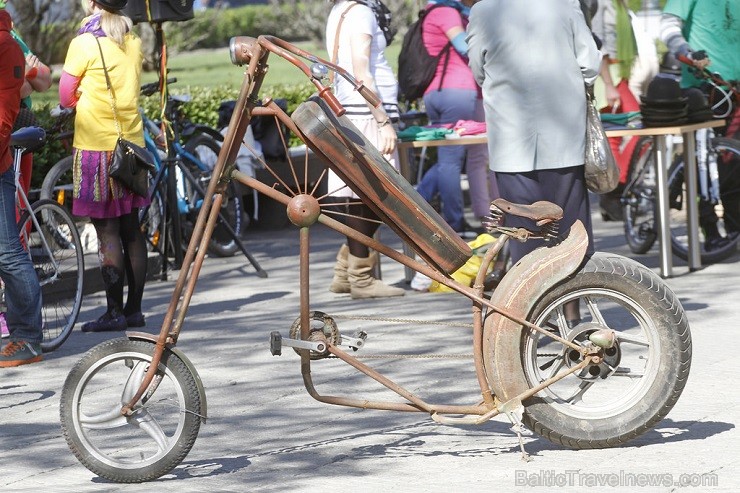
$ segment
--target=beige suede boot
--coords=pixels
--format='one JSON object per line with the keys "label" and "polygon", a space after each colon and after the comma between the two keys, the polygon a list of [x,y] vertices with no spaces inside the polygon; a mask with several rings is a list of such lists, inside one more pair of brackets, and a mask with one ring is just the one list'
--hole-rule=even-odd
{"label": "beige suede boot", "polygon": [[362,258],[356,257],[351,254],[348,255],[348,277],[351,288],[351,297],[355,299],[388,297],[401,296],[405,294],[405,289],[389,286],[371,276],[374,266],[378,259],[376,251],[368,257]]}
{"label": "beige suede boot", "polygon": [[341,247],[336,257],[336,263],[334,267],[334,275],[329,290],[335,293],[350,293],[351,289],[347,271],[348,267],[348,259],[349,249],[346,243],[341,246]]}

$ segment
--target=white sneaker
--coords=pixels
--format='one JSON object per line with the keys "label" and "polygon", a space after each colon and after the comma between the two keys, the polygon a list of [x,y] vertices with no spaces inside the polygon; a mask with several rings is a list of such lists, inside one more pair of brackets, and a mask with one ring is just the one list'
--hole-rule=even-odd
{"label": "white sneaker", "polygon": [[428,291],[432,283],[431,278],[420,273],[416,272],[410,283],[410,287],[416,291],[424,292]]}

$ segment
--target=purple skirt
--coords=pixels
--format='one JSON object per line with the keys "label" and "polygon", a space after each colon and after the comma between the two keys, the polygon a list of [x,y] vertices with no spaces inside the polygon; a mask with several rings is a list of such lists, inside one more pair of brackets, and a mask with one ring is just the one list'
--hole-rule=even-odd
{"label": "purple skirt", "polygon": [[150,203],[150,199],[133,193],[114,179],[108,176],[108,168],[112,155],[112,151],[87,151],[74,148],[73,157],[73,202],[72,213],[77,216],[86,216],[99,219],[120,217],[131,213],[133,209],[143,207]]}

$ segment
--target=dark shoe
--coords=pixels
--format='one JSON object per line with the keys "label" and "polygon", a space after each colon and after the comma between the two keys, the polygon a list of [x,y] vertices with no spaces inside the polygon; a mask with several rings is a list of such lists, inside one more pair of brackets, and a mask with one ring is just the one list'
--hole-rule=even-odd
{"label": "dark shoe", "polygon": [[42,361],[43,357],[41,347],[39,343],[31,343],[24,341],[11,341],[0,350],[0,367],[14,367],[37,362]]}
{"label": "dark shoe", "polygon": [[617,195],[613,193],[600,195],[599,202],[601,216],[604,221],[623,221],[623,207],[621,201],[621,194]]}
{"label": "dark shoe", "polygon": [[129,328],[136,327],[143,327],[146,325],[144,316],[142,312],[136,312],[125,317],[126,319],[127,325]]}
{"label": "dark shoe", "polygon": [[119,331],[126,330],[128,326],[126,318],[123,314],[113,314],[106,312],[105,314],[95,321],[88,322],[82,325],[81,330],[84,332],[96,332]]}

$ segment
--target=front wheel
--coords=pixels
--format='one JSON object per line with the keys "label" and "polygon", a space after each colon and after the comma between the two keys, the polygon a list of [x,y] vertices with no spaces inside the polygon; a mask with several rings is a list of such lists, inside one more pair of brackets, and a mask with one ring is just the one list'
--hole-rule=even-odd
{"label": "front wheel", "polygon": [[623,210],[625,239],[632,253],[641,254],[647,253],[657,239],[657,234],[655,226],[656,180],[655,172],[656,168],[652,142],[652,137],[641,137],[636,146],[630,159],[627,183],[621,198]]}
{"label": "front wheel", "polygon": [[146,393],[136,405],[133,414],[127,417],[121,415],[122,405],[130,400],[138,389],[149,367],[154,349],[153,343],[119,338],[105,342],[90,349],[73,368],[67,377],[62,390],[60,412],[63,433],[70,448],[81,463],[95,474],[115,482],[130,483],[153,480],[169,472],[184,459],[192,447],[198,435],[203,404],[194,374],[174,352],[165,350],[153,381]]}
{"label": "front wheel", "polygon": [[[740,237],[740,142],[729,138],[720,137],[712,139],[711,152],[716,153],[720,195],[720,199],[716,205],[701,200],[698,205],[700,219],[699,238],[701,263],[708,264],[719,262],[735,254]],[[681,157],[670,167],[668,177],[671,237],[672,251],[678,257],[686,261],[689,255],[688,246],[689,233],[687,229],[686,214],[688,196],[686,188],[684,159]]]}
{"label": "front wheel", "polygon": [[[220,257],[231,257],[239,251],[239,246],[235,237],[239,237],[245,228],[243,206],[241,198],[234,182],[230,182],[224,191],[223,204],[220,211],[221,217],[214,230],[208,249],[210,253]],[[211,178],[211,170],[217,159],[221,146],[214,138],[209,135],[203,133],[194,136],[186,143],[185,151],[197,159],[195,163],[186,156],[184,161],[201,189],[205,191]],[[194,226],[202,197],[195,191],[190,191],[189,195],[194,199],[191,222]],[[233,235],[229,230],[233,231]]]}
{"label": "front wheel", "polygon": [[[613,330],[617,340],[612,347],[599,350],[603,360],[599,365],[593,364],[567,376],[524,401],[524,424],[545,438],[568,447],[580,449],[618,446],[646,432],[669,412],[682,392],[689,374],[692,346],[687,318],[679,301],[663,281],[649,269],[629,259],[615,255],[596,253],[581,270],[543,295],[536,303],[527,320],[580,346],[590,346],[589,336],[598,329]],[[581,362],[580,353],[536,331],[528,329],[499,335],[498,342],[520,348],[521,359],[517,361],[493,361],[489,354],[487,364],[492,382],[505,382],[493,391],[504,402]],[[565,320],[572,319],[573,308],[580,311],[580,323],[570,328]]]}
{"label": "front wheel", "polygon": [[51,200],[40,200],[31,205],[31,211],[24,211],[19,223],[19,230],[22,243],[28,252],[39,280],[42,296],[42,350],[46,352],[55,350],[63,344],[70,335],[76,322],[82,302],[84,275],[84,257],[80,238],[73,218],[62,206]]}

